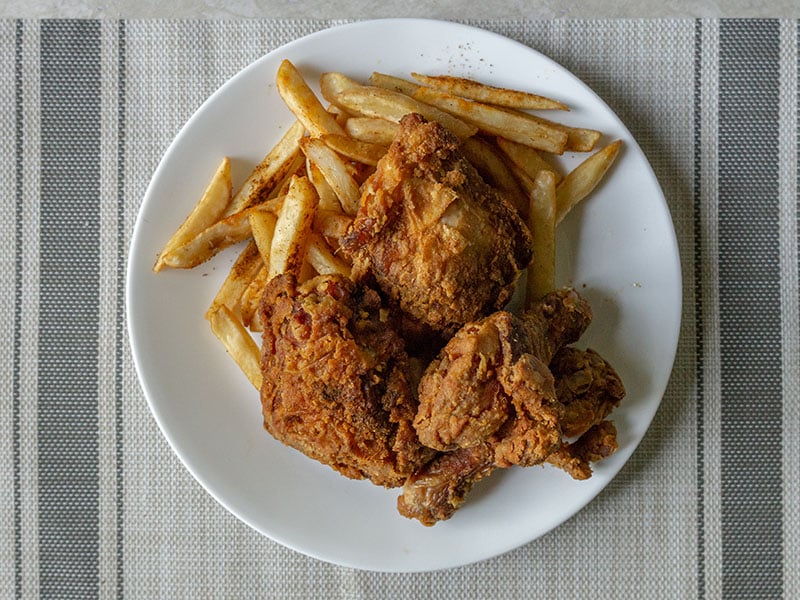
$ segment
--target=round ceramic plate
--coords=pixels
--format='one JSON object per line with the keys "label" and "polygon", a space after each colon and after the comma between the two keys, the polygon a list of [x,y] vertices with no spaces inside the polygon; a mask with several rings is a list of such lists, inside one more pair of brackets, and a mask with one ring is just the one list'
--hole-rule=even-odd
{"label": "round ceramic plate", "polygon": [[[297,551],[341,565],[379,571],[419,571],[453,567],[492,557],[534,540],[574,515],[603,489],[626,462],[645,433],[663,396],[675,356],[681,310],[681,279],[676,240],[667,205],[652,170],[632,136],[604,102],[572,74],[534,50],[493,33],[448,22],[403,19],[358,22],[313,34],[273,51],[236,75],[205,102],[171,144],[150,183],[136,224],[130,253],[127,286],[128,323],[135,362],[144,392],[160,428],[190,472],[225,507],[256,530]],[[476,486],[464,506],[449,520],[429,529],[396,513],[397,490],[387,490],[362,481],[352,481],[274,440],[262,427],[259,397],[213,336],[203,316],[239,249],[233,248],[192,271],[151,272],[154,257],[197,200],[223,155],[233,158],[235,186],[294,121],[272,84],[280,61],[288,57],[312,83],[325,71],[338,70],[363,80],[374,70],[405,77],[412,71],[472,77],[490,84],[526,89],[565,101],[573,110],[555,115],[564,122],[603,130],[603,143],[620,137],[625,147],[605,182],[589,200],[572,212],[559,228],[557,284],[574,285],[593,305],[595,319],[579,345],[595,348],[615,366],[626,384],[628,396],[613,415],[619,431],[620,451],[596,467],[593,478],[580,482],[551,467],[517,468],[497,472]],[[579,158],[567,155],[562,159],[568,168]]]}

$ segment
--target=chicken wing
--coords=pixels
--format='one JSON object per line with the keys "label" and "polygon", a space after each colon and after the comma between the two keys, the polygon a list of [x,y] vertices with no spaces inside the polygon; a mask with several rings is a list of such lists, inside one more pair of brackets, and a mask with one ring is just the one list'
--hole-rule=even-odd
{"label": "chicken wing", "polygon": [[382,307],[379,295],[372,289],[357,285],[342,276],[319,276],[299,286],[292,275],[282,275],[273,279],[266,288],[261,305],[264,326],[262,356],[263,386],[261,392],[264,426],[275,438],[351,478],[368,478],[375,484],[390,487],[402,485],[408,475],[431,459],[434,453],[420,444],[412,424],[417,408],[416,388],[422,370],[406,354],[404,341],[396,332],[392,315]]}
{"label": "chicken wing", "polygon": [[419,114],[409,114],[402,119],[398,135],[364,186],[359,210],[349,232],[342,241],[343,250],[353,258],[353,276],[360,281],[371,275],[383,291],[406,313],[437,331],[451,334],[462,325],[503,307],[509,301],[520,272],[531,260],[531,235],[514,207],[497,190],[485,183],[473,166],[461,153],[458,139],[438,123],[425,121]]}

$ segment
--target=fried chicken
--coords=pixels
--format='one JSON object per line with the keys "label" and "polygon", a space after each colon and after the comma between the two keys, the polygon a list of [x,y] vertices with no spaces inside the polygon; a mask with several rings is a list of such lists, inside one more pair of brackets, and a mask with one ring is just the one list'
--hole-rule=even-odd
{"label": "fried chicken", "polygon": [[[461,328],[426,371],[420,384],[420,407],[414,423],[422,442],[443,452],[408,478],[398,501],[398,512],[429,526],[449,517],[460,507],[474,484],[497,468],[534,465],[546,461],[579,479],[591,476],[591,463],[611,455],[617,448],[616,431],[612,423],[604,420],[625,394],[621,381],[612,367],[595,352],[563,347],[579,338],[591,320],[589,305],[573,290],[562,290],[550,294],[520,319],[503,311]],[[563,436],[581,436],[572,443],[563,443]]]}
{"label": "fried chicken", "polygon": [[428,367],[419,385],[419,408],[414,424],[422,444],[443,451],[472,447],[494,436],[495,462],[501,466],[516,464],[526,466],[542,462],[561,442],[560,416],[562,408],[556,397],[556,389],[548,364],[559,348],[577,340],[591,321],[591,308],[574,290],[564,289],[550,294],[520,318],[506,311],[500,311],[461,328]]}
{"label": "fried chicken", "polygon": [[407,355],[404,341],[396,332],[392,316],[383,308],[378,293],[340,276],[319,276],[301,285],[290,275],[282,275],[273,279],[266,287],[261,306],[264,327],[262,353],[263,386],[261,392],[264,426],[275,438],[351,478],[367,478],[376,484],[388,487],[400,486],[410,474],[430,460],[434,453],[420,444],[412,424],[417,407],[416,389],[421,370]]}
{"label": "fried chicken", "polygon": [[503,307],[510,299],[520,272],[531,260],[531,238],[527,227],[508,200],[486,183],[460,151],[458,139],[438,123],[425,121],[419,114],[409,114],[402,119],[399,132],[387,153],[380,161],[375,172],[364,184],[360,207],[350,230],[342,242],[343,249],[353,260],[353,276],[360,281],[372,276],[379,286],[406,314],[437,331],[451,334],[462,325]]}

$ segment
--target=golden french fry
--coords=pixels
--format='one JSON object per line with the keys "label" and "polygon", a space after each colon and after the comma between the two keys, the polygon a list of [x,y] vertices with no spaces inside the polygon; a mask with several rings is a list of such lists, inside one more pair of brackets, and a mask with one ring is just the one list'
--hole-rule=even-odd
{"label": "golden french fry", "polygon": [[166,264],[163,257],[187,242],[211,225],[224,213],[227,207],[231,202],[232,186],[230,160],[226,156],[217,169],[204,193],[189,215],[165,245],[162,250],[153,268],[158,273]]}
{"label": "golden french fry", "polygon": [[228,307],[222,305],[210,315],[209,319],[213,333],[223,344],[231,356],[255,388],[260,391],[263,379],[260,364],[260,351],[255,341]]}
{"label": "golden french fry", "polygon": [[338,211],[325,210],[321,209],[316,211],[314,223],[314,230],[320,233],[328,240],[338,240],[346,234],[353,220],[353,218]]}
{"label": "golden french fry", "polygon": [[325,134],[321,139],[332,149],[338,153],[346,157],[364,164],[375,166],[387,151],[388,147],[358,140],[351,137],[333,134]]}
{"label": "golden french fry", "polygon": [[380,87],[411,96],[420,86],[414,82],[394,76],[378,72],[373,72],[369,79],[370,84],[377,87]]}
{"label": "golden french fry", "polygon": [[319,197],[318,210],[330,210],[340,212],[342,209],[339,200],[331,187],[328,183],[317,165],[307,158],[306,161],[306,171],[310,181],[315,188]]}
{"label": "golden french fry", "polygon": [[621,147],[621,140],[616,140],[590,156],[567,174],[557,187],[557,207],[556,222],[559,223],[574,206],[592,192],[604,176],[614,161]]}
{"label": "golden french fry", "polygon": [[320,77],[320,89],[322,97],[341,110],[343,108],[337,104],[336,99],[338,94],[346,90],[362,86],[362,84],[340,72],[325,72]]}
{"label": "golden french fry", "polygon": [[549,170],[553,172],[556,178],[557,185],[563,178],[561,174],[557,172],[555,167],[548,162],[532,147],[499,137],[497,137],[497,144],[507,157],[518,167],[532,179],[535,179],[539,171],[544,170]]}
{"label": "golden french fry", "polygon": [[592,151],[602,135],[600,131],[584,128],[573,127],[537,116],[522,112],[505,109],[514,114],[532,121],[546,127],[551,127],[567,133],[567,140],[564,151],[587,152]]}
{"label": "golden french fry", "polygon": [[268,269],[265,264],[256,274],[252,279],[241,295],[239,308],[243,325],[253,331],[258,331],[258,322],[256,317],[263,292],[268,280]]}
{"label": "golden french fry", "polygon": [[267,210],[253,210],[249,216],[249,220],[253,239],[257,247],[264,264],[269,264],[271,247],[277,219],[273,213]]}
{"label": "golden french fry", "polygon": [[318,199],[315,189],[307,177],[295,177],[291,184],[275,226],[270,252],[268,275],[269,280],[279,274],[287,272],[299,273],[304,258],[306,242],[312,226]]}
{"label": "golden french fry", "polygon": [[280,95],[289,108],[312,136],[318,136],[328,133],[345,134],[335,119],[322,105],[317,97],[308,85],[298,70],[290,61],[284,59],[278,69],[276,80],[277,88]]}
{"label": "golden french fry", "polygon": [[569,110],[565,104],[550,98],[528,92],[491,86],[469,79],[445,75],[435,76],[412,73],[412,77],[425,86],[450,94],[489,104],[520,109],[544,109]]}
{"label": "golden french fry", "polygon": [[380,118],[397,123],[408,113],[417,113],[431,121],[438,121],[460,139],[465,139],[475,134],[478,128],[428,103],[421,102],[409,96],[390,90],[373,86],[364,86],[348,89],[337,95],[337,103],[346,109],[359,115]]}
{"label": "golden french fry", "polygon": [[536,176],[530,198],[528,223],[533,239],[533,260],[528,269],[526,289],[526,305],[529,307],[555,288],[555,250],[556,208],[556,186],[554,173],[549,170],[540,170]]}
{"label": "golden french fry", "polygon": [[452,114],[488,133],[516,141],[539,149],[558,154],[562,154],[566,146],[568,134],[563,130],[540,122],[503,108],[465,99],[421,86],[415,93],[413,97],[418,100],[435,106]]}
{"label": "golden french fry", "polygon": [[313,232],[310,234],[306,254],[306,259],[318,274],[339,274],[350,277],[350,266],[343,260],[336,256],[323,237],[320,233]]}
{"label": "golden french fry", "polygon": [[349,168],[334,150],[329,147],[319,138],[305,138],[301,143],[301,149],[309,160],[318,167],[323,176],[335,193],[344,211],[349,214],[357,213],[360,197],[360,189]]}
{"label": "golden french fry", "polygon": [[521,187],[516,177],[502,157],[500,152],[494,145],[479,137],[474,137],[466,140],[462,143],[461,149],[467,159],[472,163],[487,182],[502,192],[512,203],[521,215],[526,215],[528,210],[528,201],[529,195]]}
{"label": "golden french fry", "polygon": [[253,170],[239,189],[234,197],[226,214],[231,215],[261,203],[268,199],[281,183],[296,167],[300,154],[299,141],[303,137],[305,128],[298,120],[293,124],[259,164]]}
{"label": "golden french fry", "polygon": [[161,258],[166,266],[177,268],[192,268],[208,260],[222,250],[246,239],[251,235],[249,220],[249,213],[254,209],[247,209],[216,222],[182,245],[172,250]]}
{"label": "golden french fry", "polygon": [[350,117],[345,124],[345,130],[348,135],[355,139],[385,146],[389,146],[394,139],[399,129],[399,124],[384,119],[372,117]]}
{"label": "golden french fry", "polygon": [[205,315],[207,319],[221,306],[227,306],[237,317],[240,313],[240,299],[250,283],[264,264],[259,253],[258,248],[254,241],[251,241],[241,253],[233,265]]}

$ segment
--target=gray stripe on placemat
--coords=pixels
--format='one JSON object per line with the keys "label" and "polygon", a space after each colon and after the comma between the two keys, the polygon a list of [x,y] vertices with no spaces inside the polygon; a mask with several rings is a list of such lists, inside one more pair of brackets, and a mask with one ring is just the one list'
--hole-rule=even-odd
{"label": "gray stripe on placemat", "polygon": [[116,569],[117,573],[116,586],[117,597],[122,599],[124,587],[124,505],[123,501],[124,487],[123,437],[124,359],[125,342],[124,321],[124,300],[126,253],[125,204],[125,186],[126,68],[126,23],[121,19],[118,25],[117,121],[117,296],[115,366],[115,426],[116,480]]}
{"label": "gray stripe on placemat", "polygon": [[695,346],[696,408],[696,462],[697,508],[696,522],[697,530],[697,594],[700,599],[705,598],[705,542],[704,519],[705,495],[704,482],[704,398],[703,357],[704,353],[703,334],[703,296],[702,292],[703,258],[702,196],[701,149],[701,96],[703,21],[698,18],[695,22],[694,57],[694,151],[694,177],[693,184],[694,206],[694,242]]}
{"label": "gray stripe on placemat", "polygon": [[49,20],[41,22],[41,189],[40,270],[39,406],[38,430],[39,448],[40,591],[43,597],[95,597],[98,590],[98,446],[97,382],[99,303],[98,293],[99,237],[100,66],[100,30],[98,21],[65,21]]}
{"label": "gray stripe on placemat", "polygon": [[15,597],[19,598],[22,594],[22,531],[21,480],[21,429],[20,425],[21,399],[22,289],[22,276],[23,188],[23,108],[22,61],[23,22],[17,19],[15,31],[15,135],[16,172],[15,187],[15,250],[13,340],[13,379],[12,386],[13,402],[12,415],[13,481],[14,567],[14,587]]}
{"label": "gray stripe on placemat", "polygon": [[724,20],[720,22],[719,81],[719,166],[720,312],[722,411],[721,489],[722,495],[722,597],[780,597],[782,580],[781,349],[778,244],[778,94],[779,28],[777,20]]}

